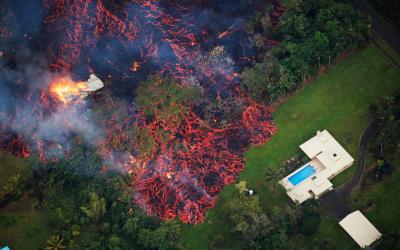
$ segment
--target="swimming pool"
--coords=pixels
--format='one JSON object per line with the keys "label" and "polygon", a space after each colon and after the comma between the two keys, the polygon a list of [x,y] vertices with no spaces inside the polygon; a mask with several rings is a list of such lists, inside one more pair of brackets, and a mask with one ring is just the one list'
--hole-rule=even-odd
{"label": "swimming pool", "polygon": [[308,165],[302,169],[301,170],[290,177],[287,179],[295,186],[303,181],[312,175],[316,172],[313,166],[309,165]]}

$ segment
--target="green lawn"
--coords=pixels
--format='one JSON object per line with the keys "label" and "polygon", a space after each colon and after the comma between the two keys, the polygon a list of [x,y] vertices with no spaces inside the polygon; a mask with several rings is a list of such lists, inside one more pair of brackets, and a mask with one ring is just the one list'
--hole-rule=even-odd
{"label": "green lawn", "polygon": [[0,188],[4,186],[7,182],[9,177],[10,177],[15,174],[20,174],[21,177],[28,173],[29,172],[29,168],[25,165],[25,161],[16,157],[11,156],[0,152]]}
{"label": "green lawn", "polygon": [[27,195],[25,195],[17,202],[13,202],[0,210],[0,245],[8,245],[13,249],[17,250],[38,249],[44,246],[44,244],[50,235],[52,230],[50,224],[49,215],[46,213],[39,212],[33,208],[37,201],[32,199]]}
{"label": "green lawn", "polygon": [[[0,208],[0,246],[7,245],[16,250],[39,249],[43,246],[46,240],[51,234],[51,228],[49,224],[49,215],[43,212],[39,212],[33,208],[37,202],[37,201],[28,196],[28,194],[24,194],[22,198],[16,202],[12,202],[3,207]],[[21,178],[30,172],[29,167],[24,159],[20,159],[16,157],[0,153],[0,189],[5,184],[10,176],[14,174],[20,174]]]}
{"label": "green lawn", "polygon": [[[247,181],[249,186],[255,187],[259,194],[261,203],[266,211],[274,206],[279,206],[292,203],[282,191],[275,193],[268,191],[263,180],[263,175],[266,168],[271,167],[279,167],[283,161],[289,158],[297,151],[300,144],[312,136],[319,129],[328,129],[342,144],[345,136],[351,138],[344,146],[355,159],[356,155],[358,140],[363,130],[369,123],[367,115],[368,106],[378,98],[400,88],[397,71],[393,68],[384,67],[388,62],[384,55],[373,45],[354,53],[300,91],[278,108],[274,115],[274,119],[278,127],[279,131],[272,137],[271,141],[259,147],[253,147],[246,153],[246,169],[240,174],[240,179]],[[228,200],[232,197],[234,189],[232,185],[225,188],[220,196],[220,200],[216,208],[209,210],[206,222],[201,225],[192,226],[188,225],[183,226],[181,240],[182,244],[193,249],[207,249],[215,237],[221,234],[226,235],[227,226],[218,217]],[[352,249],[354,245],[350,238],[343,240],[344,235],[336,222],[328,216],[324,216],[319,230],[314,238],[325,238],[330,236],[333,243],[338,242],[340,249]],[[343,183],[351,177],[356,168],[352,167],[334,179],[334,184],[338,185]],[[237,241],[233,238],[226,238],[227,247],[234,248]],[[309,242],[312,240],[303,239],[298,242]],[[375,222],[379,224],[379,220]]]}
{"label": "green lawn", "polygon": [[400,222],[400,212],[399,208],[400,200],[400,184],[400,150],[398,150],[394,164],[395,169],[392,175],[383,181],[375,184],[369,189],[357,194],[357,198],[370,202],[375,205],[365,211],[363,211],[366,215],[376,226],[380,231],[384,234],[395,228],[398,229]]}

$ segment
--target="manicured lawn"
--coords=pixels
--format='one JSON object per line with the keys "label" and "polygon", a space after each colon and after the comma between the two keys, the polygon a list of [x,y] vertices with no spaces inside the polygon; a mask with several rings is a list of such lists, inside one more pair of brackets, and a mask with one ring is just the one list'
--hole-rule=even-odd
{"label": "manicured lawn", "polygon": [[[293,204],[282,190],[273,194],[266,188],[263,178],[265,169],[269,167],[278,168],[283,161],[289,158],[297,151],[300,144],[312,136],[318,130],[327,129],[342,143],[351,155],[356,159],[358,140],[364,128],[368,125],[369,121],[367,114],[368,106],[378,98],[400,88],[398,73],[394,68],[385,67],[388,61],[378,49],[372,45],[366,48],[354,53],[300,91],[278,108],[274,115],[274,119],[278,127],[279,131],[272,137],[271,141],[259,147],[253,147],[246,153],[246,169],[241,173],[240,178],[247,181],[248,185],[256,188],[259,194],[261,203],[266,211],[274,206],[281,206],[287,204]],[[205,224],[193,226],[183,225],[181,243],[193,249],[207,249],[218,234],[228,235],[227,226],[218,217],[231,197],[234,189],[232,185],[225,188],[220,196],[220,200],[216,208],[209,210]],[[328,216],[324,216],[319,230],[313,238],[325,238],[330,236],[333,243],[338,242],[338,247],[345,249],[355,247],[349,238],[344,239],[337,222]],[[334,179],[334,185],[342,184],[351,177],[356,168],[352,167]],[[230,236],[224,240],[228,245],[227,247],[237,248],[235,237]]]}

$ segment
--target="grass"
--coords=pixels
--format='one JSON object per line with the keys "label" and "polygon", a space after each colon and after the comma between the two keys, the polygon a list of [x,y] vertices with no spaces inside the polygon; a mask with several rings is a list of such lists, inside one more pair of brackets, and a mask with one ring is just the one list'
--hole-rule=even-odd
{"label": "grass", "polygon": [[[369,104],[375,101],[380,97],[400,88],[397,78],[399,73],[393,68],[383,66],[389,62],[376,47],[372,45],[354,53],[337,65],[333,67],[324,75],[318,78],[279,107],[274,114],[274,118],[279,130],[272,138],[271,141],[259,147],[253,147],[246,153],[246,168],[240,175],[240,180],[246,180],[249,186],[255,187],[259,194],[262,206],[267,211],[274,206],[281,206],[287,204],[294,205],[282,190],[276,193],[269,192],[263,180],[265,169],[269,167],[279,167],[283,161],[289,158],[297,151],[300,144],[315,134],[316,130],[328,129],[342,144],[345,137],[352,138],[344,146],[352,156],[356,158],[357,152],[358,140],[363,130],[368,125],[369,121],[367,114]],[[232,245],[227,247],[234,248],[237,241],[233,236],[228,236],[227,227],[218,217],[233,195],[234,187],[230,185],[224,189],[220,196],[220,200],[216,208],[210,210],[207,214],[207,220],[204,224],[195,226],[183,225],[181,240],[182,244],[193,249],[208,249],[211,243],[217,235],[222,234],[227,237],[225,241]],[[328,216],[324,216],[318,232],[313,238],[320,239],[329,236],[334,244],[343,249],[350,249],[354,247],[351,240],[343,240],[343,234],[336,221]],[[350,178],[356,169],[352,167],[334,179],[334,185],[340,185]]]}
{"label": "grass", "polygon": [[15,174],[19,174],[22,176],[21,177],[28,173],[29,169],[26,165],[24,160],[13,156],[1,153],[0,154],[0,188],[2,188],[7,182],[9,177],[10,177]]}
{"label": "grass", "polygon": [[380,37],[378,36],[374,36],[374,41],[384,52],[385,53],[391,58],[395,64],[400,65],[400,56]]}
{"label": "grass", "polygon": [[34,249],[41,249],[51,233],[51,228],[49,224],[49,215],[46,213],[41,213],[34,209],[34,205],[37,200],[31,199],[27,194],[17,202],[14,202],[1,209],[0,212],[1,219],[0,220],[0,245],[8,245],[13,249],[17,250]]}
{"label": "grass", "polygon": [[370,189],[363,191],[358,192],[357,197],[364,201],[369,201],[374,205],[365,211],[363,211],[366,215],[378,229],[384,234],[389,232],[393,229],[398,229],[400,221],[400,210],[397,208],[400,203],[400,195],[399,197],[400,189],[400,153],[399,149],[396,155],[397,156],[393,164],[395,168],[391,176],[387,178],[381,182],[374,184]]}
{"label": "grass", "polygon": [[[13,249],[19,250],[32,249],[38,249],[42,248],[46,240],[51,233],[51,228],[49,224],[49,214],[35,210],[34,207],[38,201],[30,197],[25,193],[22,198],[16,202],[12,202],[3,207],[0,208],[0,246],[4,245],[8,245]],[[10,155],[0,154],[0,188],[4,185],[9,177],[14,174],[20,174],[22,178],[31,171],[24,160]]]}

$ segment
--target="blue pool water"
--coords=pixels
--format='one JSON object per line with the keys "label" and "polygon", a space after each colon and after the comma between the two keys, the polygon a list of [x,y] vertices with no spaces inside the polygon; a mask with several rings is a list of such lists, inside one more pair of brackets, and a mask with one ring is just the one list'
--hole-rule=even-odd
{"label": "blue pool water", "polygon": [[308,165],[302,169],[301,170],[290,177],[288,178],[291,183],[295,186],[303,181],[312,175],[316,172],[313,166],[309,165]]}

